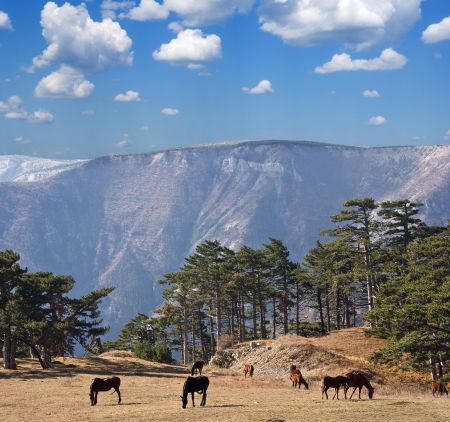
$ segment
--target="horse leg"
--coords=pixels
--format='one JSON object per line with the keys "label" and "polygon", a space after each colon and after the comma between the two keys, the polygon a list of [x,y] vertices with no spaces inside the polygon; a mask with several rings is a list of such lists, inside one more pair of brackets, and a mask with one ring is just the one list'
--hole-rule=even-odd
{"label": "horse leg", "polygon": [[361,393],[362,387],[359,387],[359,399],[361,399]]}
{"label": "horse leg", "polygon": [[119,388],[115,388],[115,390],[118,396],[118,404],[122,403],[121,402],[121,396]]}
{"label": "horse leg", "polygon": [[206,396],[207,398],[206,390],[203,394],[202,398],[201,405],[202,406],[204,407],[206,404]]}
{"label": "horse leg", "polygon": [[193,407],[195,407],[194,396],[194,391],[191,392],[192,399],[192,403]]}
{"label": "horse leg", "polygon": [[350,397],[350,401],[351,400],[353,395],[355,392],[357,388],[358,387],[355,387]]}
{"label": "horse leg", "polygon": [[94,395],[94,405],[98,404],[97,403],[97,400],[98,392],[97,390]]}
{"label": "horse leg", "polygon": [[325,394],[327,401],[328,399],[328,393],[327,395],[328,386],[324,386],[322,390],[322,398],[323,400],[323,395]]}
{"label": "horse leg", "polygon": [[344,395],[346,401],[347,399],[347,392],[349,388],[347,385],[344,385]]}

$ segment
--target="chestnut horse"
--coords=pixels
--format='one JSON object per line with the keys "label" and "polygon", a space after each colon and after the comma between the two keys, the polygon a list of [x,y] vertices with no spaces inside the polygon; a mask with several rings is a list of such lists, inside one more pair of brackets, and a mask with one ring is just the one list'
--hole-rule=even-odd
{"label": "chestnut horse", "polygon": [[322,400],[324,395],[324,393],[328,401],[328,396],[327,392],[329,388],[333,388],[335,389],[335,393],[332,399],[337,398],[338,401],[339,399],[339,395],[338,397],[339,391],[341,386],[344,386],[344,392],[348,381],[348,378],[345,376],[339,376],[333,377],[329,376],[325,376],[323,379],[322,384]]}
{"label": "chestnut horse", "polygon": [[290,370],[290,379],[292,382],[292,387],[296,388],[298,384],[298,387],[300,390],[302,383],[305,387],[305,389],[309,389],[309,385],[303,377],[300,370],[301,369],[297,369],[296,365],[291,365]]}
{"label": "chestnut horse", "polygon": [[246,377],[248,373],[250,377],[252,377],[254,372],[254,366],[251,364],[245,364],[243,368],[243,372],[245,377]]}
{"label": "chestnut horse", "polygon": [[205,363],[204,361],[197,361],[192,365],[191,374],[193,377],[195,373],[199,372],[199,376],[200,375],[202,374],[202,370]]}
{"label": "chestnut horse", "polygon": [[121,396],[119,388],[121,381],[119,377],[114,377],[110,378],[103,379],[99,378],[95,378],[92,383],[90,387],[90,392],[89,397],[90,395],[91,405],[93,406],[97,404],[97,397],[99,391],[108,391],[111,389],[115,390],[118,396],[118,404],[122,403],[121,402]]}
{"label": "chestnut horse", "polygon": [[347,392],[350,387],[355,387],[350,397],[350,400],[358,387],[359,390],[359,399],[361,399],[361,391],[363,386],[367,388],[369,397],[371,400],[373,397],[374,389],[364,374],[360,372],[348,372],[345,376],[348,380],[344,388],[345,398],[347,398]]}
{"label": "chestnut horse", "polygon": [[440,381],[433,381],[432,386],[432,393],[434,397],[437,392],[437,394],[442,396],[444,394],[448,395],[448,391],[446,386],[444,382]]}

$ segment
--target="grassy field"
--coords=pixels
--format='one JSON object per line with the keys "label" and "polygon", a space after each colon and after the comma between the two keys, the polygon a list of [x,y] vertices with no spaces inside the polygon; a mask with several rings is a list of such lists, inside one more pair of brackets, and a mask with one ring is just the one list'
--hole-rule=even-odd
{"label": "grassy field", "polygon": [[[446,397],[434,399],[429,392],[392,391],[387,387],[376,390],[374,400],[368,400],[365,390],[363,400],[327,400],[321,400],[320,385],[316,381],[309,390],[293,390],[287,379],[245,379],[240,375],[210,368],[206,371],[211,381],[206,408],[199,407],[182,409],[179,397],[186,372],[185,367],[154,364],[130,358],[65,359],[64,364],[43,372],[34,362],[19,360],[20,370],[15,372],[2,370],[0,374],[0,420],[5,421],[177,421],[331,421],[450,421],[450,399]],[[123,402],[118,406],[116,394],[99,393],[99,404],[91,408],[88,395],[89,386],[93,377],[110,375],[115,374],[121,377]],[[200,403],[200,396],[196,395],[196,403]]]}

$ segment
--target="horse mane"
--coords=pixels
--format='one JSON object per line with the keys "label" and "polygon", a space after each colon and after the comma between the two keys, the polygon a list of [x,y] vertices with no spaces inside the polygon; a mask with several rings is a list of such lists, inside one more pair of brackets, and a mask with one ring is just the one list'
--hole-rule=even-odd
{"label": "horse mane", "polygon": [[370,391],[373,391],[374,389],[374,388],[371,384],[367,378],[364,374],[360,374],[363,380],[363,383],[366,388]]}

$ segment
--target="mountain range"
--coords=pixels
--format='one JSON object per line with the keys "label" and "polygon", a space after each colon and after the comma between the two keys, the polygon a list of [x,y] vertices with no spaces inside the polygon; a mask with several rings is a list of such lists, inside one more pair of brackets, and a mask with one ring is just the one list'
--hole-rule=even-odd
{"label": "mountain range", "polygon": [[105,321],[112,327],[111,335],[115,335],[126,321],[138,312],[150,313],[161,302],[160,287],[157,282],[161,274],[177,270],[199,242],[216,239],[235,250],[244,244],[258,248],[270,237],[282,239],[289,248],[292,260],[300,260],[319,237],[319,232],[330,226],[329,216],[338,212],[346,199],[369,196],[378,200],[407,198],[424,203],[422,218],[430,224],[445,224],[450,215],[450,146],[432,146],[361,148],[299,141],[260,141],[216,144],[133,155],[110,156],[87,160],[64,161],[15,156],[0,156],[0,250],[8,248],[18,251],[29,271],[51,271],[57,274],[71,274],[77,281],[76,293],[81,294],[93,289],[116,285],[116,289],[104,305]]}

